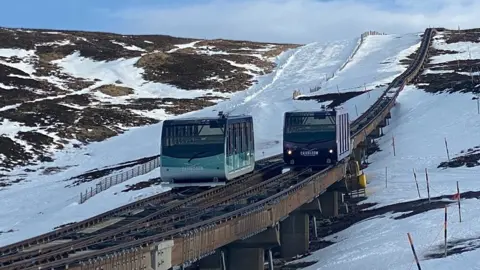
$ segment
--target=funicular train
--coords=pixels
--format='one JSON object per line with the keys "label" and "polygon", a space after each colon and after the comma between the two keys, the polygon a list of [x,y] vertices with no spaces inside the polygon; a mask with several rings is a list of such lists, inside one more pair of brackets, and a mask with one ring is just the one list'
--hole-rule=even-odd
{"label": "funicular train", "polygon": [[314,169],[319,169],[334,165],[351,155],[351,141],[349,115],[347,111],[342,108],[326,109],[323,105],[320,111],[299,111],[285,112],[284,117],[283,144],[283,158],[287,168],[297,169],[306,167],[310,167]]}
{"label": "funicular train", "polygon": [[252,116],[228,116],[220,112],[218,117],[173,119],[163,121],[161,139],[161,176],[163,185],[175,187],[192,186],[212,186],[225,185],[227,181],[253,171],[255,166],[255,155],[253,121]]}

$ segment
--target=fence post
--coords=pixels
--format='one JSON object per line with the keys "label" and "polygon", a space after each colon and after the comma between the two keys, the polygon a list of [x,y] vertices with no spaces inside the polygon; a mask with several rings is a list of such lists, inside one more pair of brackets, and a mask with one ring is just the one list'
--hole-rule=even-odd
{"label": "fence post", "polygon": [[428,175],[427,168],[425,168],[425,174],[427,186],[427,192],[429,204],[431,202],[429,188],[429,180]]}
{"label": "fence post", "polygon": [[461,195],[459,189],[459,183],[457,180],[457,201],[458,205],[459,219],[460,224],[462,220],[461,217],[461,206],[460,197]]}
{"label": "fence post", "polygon": [[417,190],[419,198],[421,198],[419,190],[419,188],[416,174],[415,170],[413,167],[413,172],[414,178],[416,185]]}
{"label": "fence post", "polygon": [[395,157],[396,155],[395,143],[394,136],[392,136],[392,137],[392,141],[393,153]]}
{"label": "fence post", "polygon": [[447,205],[445,205],[444,223],[444,247],[445,257],[447,257]]}
{"label": "fence post", "polygon": [[444,139],[445,145],[447,156],[448,162],[450,162],[449,152],[448,145],[446,137]]}
{"label": "fence post", "polygon": [[387,167],[385,167],[385,188],[389,187],[388,186],[388,174]]}

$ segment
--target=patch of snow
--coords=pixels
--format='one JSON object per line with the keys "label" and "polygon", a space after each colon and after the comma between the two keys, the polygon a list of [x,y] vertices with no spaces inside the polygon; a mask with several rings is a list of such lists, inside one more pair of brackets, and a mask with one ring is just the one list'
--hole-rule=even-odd
{"label": "patch of snow", "polygon": [[196,44],[202,40],[197,40],[199,41],[194,41],[189,43],[183,44],[178,44],[174,46],[177,47],[166,52],[168,53],[172,53],[177,51],[181,49],[190,48],[191,48],[195,47],[195,43]]}
{"label": "patch of snow", "polygon": [[145,52],[146,50],[134,45],[128,45],[124,43],[113,40],[110,40],[111,43],[119,45],[128,50],[136,51],[140,51]]}
{"label": "patch of snow", "polygon": [[39,58],[35,55],[35,50],[13,49],[2,48],[1,50],[0,48],[0,56],[8,58],[13,57],[17,57],[21,59],[21,63],[11,63],[4,61],[0,61],[1,64],[15,68],[20,70],[28,74],[32,74],[36,71],[33,65],[29,63],[29,60],[35,59]]}
{"label": "patch of snow", "polygon": [[260,68],[253,64],[240,64],[233,61],[224,59],[224,60],[233,66],[243,68],[248,70],[252,70],[258,72],[262,72],[263,70],[264,69]]}
{"label": "patch of snow", "polygon": [[132,98],[156,98],[161,97],[165,98],[169,97],[182,98],[195,98],[203,96],[209,93],[227,98],[229,94],[225,94],[211,90],[183,90],[176,87],[160,83],[156,83],[145,81],[142,76],[144,70],[134,66],[140,57],[125,59],[120,59],[112,61],[97,61],[87,58],[81,57],[77,51],[63,59],[52,61],[62,68],[64,72],[73,76],[93,80],[100,80],[101,84],[115,84],[116,81],[120,80],[124,86],[134,89],[134,94],[120,97],[112,97],[96,92],[95,95],[102,101],[109,102],[113,104],[121,104]]}
{"label": "patch of snow", "polygon": [[66,40],[50,42],[40,43],[35,46],[49,46],[56,45],[60,46],[71,45],[73,44],[70,40],[66,39]]}

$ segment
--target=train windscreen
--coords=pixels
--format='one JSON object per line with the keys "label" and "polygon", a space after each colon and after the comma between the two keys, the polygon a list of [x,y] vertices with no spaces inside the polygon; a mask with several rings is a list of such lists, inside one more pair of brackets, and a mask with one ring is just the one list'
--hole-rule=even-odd
{"label": "train windscreen", "polygon": [[225,123],[207,123],[194,123],[182,124],[178,123],[174,124],[164,125],[162,129],[162,155],[178,158],[187,158],[191,159],[212,156],[224,153],[225,129]]}
{"label": "train windscreen", "polygon": [[307,116],[301,115],[293,115],[295,114],[286,116],[285,120],[284,135],[284,141],[300,143],[319,142],[330,141],[336,139],[336,130],[335,117],[334,115],[330,116],[312,115]]}

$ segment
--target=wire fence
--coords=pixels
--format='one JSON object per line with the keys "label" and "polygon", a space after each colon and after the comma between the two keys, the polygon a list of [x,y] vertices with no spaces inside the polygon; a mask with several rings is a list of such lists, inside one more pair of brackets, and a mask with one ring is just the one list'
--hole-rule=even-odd
{"label": "wire fence", "polygon": [[[344,62],[337,71],[330,75],[325,74],[324,83],[326,83],[334,77],[339,72],[343,70],[346,66],[353,58],[360,48],[364,41],[366,37],[373,35],[385,35],[387,34],[375,31],[367,31],[363,33],[362,33],[356,46],[349,57],[348,57],[347,61]],[[310,93],[316,92],[322,89],[322,87],[320,86],[314,86],[316,87],[311,87],[309,90]],[[294,98],[295,100],[296,96],[294,93]],[[300,94],[299,92],[297,96]]]}
{"label": "wire fence", "polygon": [[95,187],[92,187],[84,192],[81,192],[79,201],[80,205],[90,198],[103,191],[113,186],[121,183],[131,179],[138,176],[143,175],[159,167],[160,167],[160,157],[142,164],[137,165],[131,169],[127,171],[113,175],[105,177],[98,182]]}

